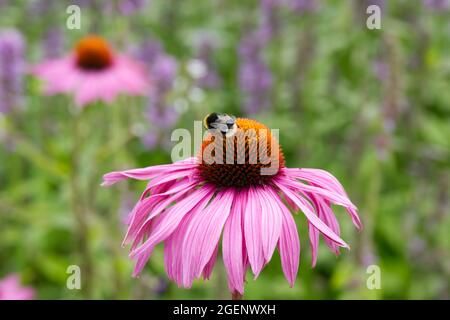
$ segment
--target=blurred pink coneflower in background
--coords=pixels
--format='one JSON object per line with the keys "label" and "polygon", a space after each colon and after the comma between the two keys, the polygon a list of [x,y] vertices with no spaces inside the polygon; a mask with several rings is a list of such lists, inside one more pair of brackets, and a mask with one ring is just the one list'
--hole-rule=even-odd
{"label": "blurred pink coneflower in background", "polygon": [[90,35],[85,37],[78,42],[73,52],[65,57],[57,59],[51,59],[43,62],[37,65],[32,68],[32,73],[41,79],[45,82],[45,93],[49,95],[60,93],[69,93],[74,94],[77,105],[84,106],[96,100],[101,100],[108,103],[112,102],[116,98],[118,94],[137,95],[146,95],[149,90],[149,81],[143,66],[129,57],[118,53],[112,50],[108,43],[101,37],[94,35]]}

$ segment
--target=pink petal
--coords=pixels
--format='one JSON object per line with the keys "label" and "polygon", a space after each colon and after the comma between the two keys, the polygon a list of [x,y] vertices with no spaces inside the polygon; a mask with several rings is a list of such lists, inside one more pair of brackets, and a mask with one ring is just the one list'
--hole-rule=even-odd
{"label": "pink petal", "polygon": [[203,269],[203,277],[206,281],[207,280],[209,279],[211,275],[217,258],[218,252],[218,247],[219,249],[218,243],[210,259]]}
{"label": "pink petal", "polygon": [[204,207],[207,203],[214,190],[208,186],[204,186],[191,194],[173,206],[169,208],[159,224],[144,243],[130,253],[130,257],[134,258],[144,253],[149,250],[152,250],[155,245],[169,237],[179,224],[183,217],[195,208],[195,210],[199,210]]}
{"label": "pink petal", "polygon": [[274,198],[282,213],[282,225],[279,242],[279,250],[282,266],[283,272],[291,287],[294,285],[297,275],[299,263],[300,255],[300,242],[297,230],[296,224],[290,212],[283,203],[278,197]]}
{"label": "pink petal", "polygon": [[319,233],[317,229],[310,223],[308,223],[309,237],[311,247],[312,257],[312,266],[315,267],[317,262],[318,248],[319,237]]}
{"label": "pink petal", "polygon": [[286,186],[299,191],[303,192],[307,192],[319,195],[328,200],[339,205],[350,208],[354,209],[356,208],[346,196],[342,196],[338,193],[314,186],[305,184],[297,181],[282,177],[278,179]]}
{"label": "pink petal", "polygon": [[234,194],[234,191],[224,190],[217,194],[206,209],[202,211],[197,211],[193,217],[190,223],[183,242],[183,286],[190,287],[194,279],[200,276],[202,271],[214,252],[220,237],[224,225],[229,215]]}
{"label": "pink petal", "polygon": [[244,231],[246,248],[251,268],[256,278],[258,276],[264,265],[264,256],[261,235],[261,223],[260,218],[261,210],[261,205],[259,197],[254,188],[250,188],[247,192],[247,204],[244,216]]}
{"label": "pink petal", "polygon": [[274,202],[273,198],[274,196],[270,188],[259,189],[254,190],[259,194],[259,196],[261,203],[261,210],[260,214],[261,226],[261,236],[264,258],[266,262],[270,261],[276,246],[278,242],[281,230],[282,218],[282,213],[279,207],[272,202]]}
{"label": "pink petal", "polygon": [[337,235],[323,222],[321,221],[313,211],[313,209],[309,203],[299,195],[298,195],[279,181],[274,181],[277,187],[283,192],[285,196],[293,201],[302,211],[305,215],[309,222],[315,226],[320,232],[341,246],[348,248],[350,247]]}
{"label": "pink petal", "polygon": [[[283,169],[287,176],[292,176],[302,180],[306,181],[319,187],[339,194],[344,197],[349,198],[343,187],[337,179],[331,174],[325,170],[304,168],[299,169],[295,168],[285,168]],[[356,211],[356,206],[346,208],[354,224],[358,229],[362,229],[362,224],[358,215]]]}
{"label": "pink petal", "polygon": [[102,186],[109,186],[121,180],[129,178],[140,180],[148,180],[154,178],[158,175],[165,172],[169,171],[179,171],[177,170],[187,171],[196,167],[196,159],[192,157],[185,160],[179,161],[172,164],[152,166],[144,168],[127,170],[125,171],[112,172],[104,175],[103,180]]}
{"label": "pink petal", "polygon": [[[150,224],[146,225],[144,230],[139,234],[137,234],[131,247],[131,251],[135,249],[143,240],[148,238],[151,233],[152,233],[162,220],[161,216],[156,217]],[[154,248],[152,246],[148,251],[143,252],[135,258],[136,260],[136,264],[132,276],[137,277],[141,272],[152,253]]]}
{"label": "pink petal", "polygon": [[135,237],[142,229],[147,224],[156,216],[159,214],[171,204],[176,201],[185,196],[185,194],[193,190],[196,184],[194,183],[182,183],[189,180],[185,179],[180,182],[178,186],[172,189],[178,189],[178,192],[170,195],[170,196],[161,197],[161,194],[152,195],[142,201],[138,202],[138,205],[134,208],[133,212],[134,212],[126,235],[123,244],[127,243],[131,239]]}
{"label": "pink petal", "polygon": [[149,249],[141,254],[137,256],[136,261],[135,267],[132,274],[133,277],[138,277],[138,276],[141,272],[145,266],[152,253],[154,248],[153,247]]}
{"label": "pink petal", "polygon": [[180,224],[177,228],[172,234],[165,242],[164,247],[164,256],[165,268],[169,278],[176,282],[178,286],[182,287],[183,283],[183,270],[182,266],[183,246],[181,245],[183,241],[188,227],[194,215],[192,211],[191,213],[184,217]]}
{"label": "pink petal", "polygon": [[139,95],[143,95],[147,93],[150,89],[150,84],[143,68],[139,64],[135,63],[125,56],[119,54],[116,58],[116,62],[113,69],[113,75],[121,85],[120,90],[125,93]]}
{"label": "pink petal", "polygon": [[[320,199],[320,197],[316,197],[312,196],[315,204],[317,208],[319,218],[325,223],[340,237],[340,229],[339,224],[329,204],[324,200]],[[332,241],[324,236],[324,239],[327,245],[335,254],[339,254],[339,247]]]}
{"label": "pink petal", "polygon": [[78,106],[84,106],[98,99],[100,95],[99,93],[101,92],[98,88],[99,84],[96,75],[93,73],[84,72],[82,82],[80,83],[78,88],[75,92],[75,101]]}
{"label": "pink petal", "polygon": [[243,250],[245,250],[243,232],[243,216],[245,208],[246,192],[241,193],[236,193],[230,215],[227,220],[224,227],[222,245],[222,251],[223,259],[228,278],[228,285],[232,293],[235,290],[242,294],[244,293],[244,280],[245,276],[244,261],[244,254]]}

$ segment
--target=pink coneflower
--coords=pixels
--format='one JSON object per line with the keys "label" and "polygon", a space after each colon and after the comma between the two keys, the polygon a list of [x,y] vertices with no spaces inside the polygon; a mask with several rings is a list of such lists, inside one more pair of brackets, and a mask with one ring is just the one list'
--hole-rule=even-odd
{"label": "pink coneflower", "polygon": [[[317,258],[319,235],[323,236],[326,243],[334,253],[339,254],[339,247],[349,247],[340,237],[339,225],[330,205],[335,204],[344,206],[358,229],[362,226],[354,206],[341,185],[333,175],[320,169],[296,168],[287,168],[280,146],[267,127],[253,120],[242,119],[223,123],[224,115],[210,114],[205,121],[205,127],[218,129],[225,133],[223,141],[210,134],[204,139],[200,156],[169,164],[109,173],[105,175],[103,185],[108,186],[127,178],[150,181],[132,212],[124,242],[131,242],[130,258],[137,260],[133,275],[138,276],[158,243],[164,242],[165,269],[169,277],[180,286],[191,287],[194,279],[199,277],[210,278],[216,259],[222,234],[222,255],[228,278],[229,289],[235,297],[243,294],[246,270],[250,268],[256,278],[271,259],[275,249],[278,245],[283,271],[290,285],[294,285],[299,264],[300,244],[296,225],[292,212],[302,211],[307,219],[314,266]],[[267,153],[270,163],[259,158],[256,163],[249,160],[255,152],[261,154],[254,146],[253,141],[258,141],[272,151]],[[215,150],[224,150],[222,156],[223,164],[205,156],[206,152],[212,145]],[[275,168],[272,174],[262,174],[261,168]],[[237,146],[237,141],[244,141],[242,149]],[[227,131],[233,129],[235,133],[229,136]],[[224,160],[231,155],[232,163]],[[234,143],[236,148],[229,148]]]}
{"label": "pink coneflower", "polygon": [[148,91],[148,80],[143,67],[129,57],[114,52],[103,38],[94,35],[90,35],[80,40],[76,46],[74,52],[63,58],[49,60],[39,64],[32,69],[32,73],[45,81],[45,92],[50,95],[60,93],[70,93],[74,94],[77,105],[82,106],[96,100],[102,100],[106,102],[112,102],[118,94],[139,95],[145,95]]}
{"label": "pink coneflower", "polygon": [[34,298],[35,294],[34,290],[29,287],[25,287],[21,285],[19,275],[12,274],[0,280],[0,300],[30,300]]}

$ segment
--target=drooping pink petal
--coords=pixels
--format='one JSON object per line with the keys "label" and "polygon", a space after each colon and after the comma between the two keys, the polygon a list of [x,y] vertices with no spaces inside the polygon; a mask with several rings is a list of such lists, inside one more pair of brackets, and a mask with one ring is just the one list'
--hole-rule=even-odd
{"label": "drooping pink petal", "polygon": [[264,265],[265,264],[261,234],[261,220],[260,222],[261,205],[259,197],[254,188],[249,188],[247,191],[247,204],[244,215],[244,231],[245,243],[249,261],[252,270],[255,278],[258,276]]}
{"label": "drooping pink petal", "polygon": [[319,195],[325,199],[336,204],[346,207],[354,209],[356,208],[346,196],[343,196],[335,192],[330,191],[323,188],[317,187],[313,185],[308,185],[291,179],[287,177],[281,177],[277,180],[282,181],[283,185],[288,187],[305,193],[305,192]]}
{"label": "drooping pink petal", "polygon": [[186,172],[196,168],[196,159],[192,157],[185,160],[179,161],[172,164],[152,166],[144,168],[134,169],[122,171],[112,172],[108,173],[103,176],[103,180],[102,186],[109,186],[119,181],[130,178],[138,180],[149,180],[154,178],[162,173],[178,171],[180,172],[184,172],[184,176],[187,176]]}
{"label": "drooping pink petal", "polygon": [[348,245],[337,235],[321,220],[317,216],[313,211],[315,210],[311,206],[303,197],[299,195],[283,184],[284,183],[277,180],[274,182],[278,188],[282,191],[284,195],[296,204],[302,211],[305,215],[309,222],[315,226],[321,233],[335,242],[339,245],[349,249]]}
{"label": "drooping pink petal", "polygon": [[196,212],[189,225],[183,243],[183,284],[186,287],[190,287],[194,279],[200,277],[202,271],[214,252],[220,237],[224,225],[229,215],[234,195],[234,191],[228,190],[221,190],[211,202],[205,210]]}
{"label": "drooping pink petal", "polygon": [[242,294],[244,293],[244,281],[245,275],[244,262],[245,246],[243,234],[243,216],[245,208],[245,202],[246,192],[241,193],[236,193],[230,214],[225,224],[223,233],[222,250],[223,259],[228,278],[228,285],[231,292],[235,291],[235,290]]}
{"label": "drooping pink petal", "polygon": [[282,216],[282,226],[278,245],[283,271],[291,287],[294,285],[297,275],[300,256],[300,241],[297,230],[296,224],[289,210],[278,197],[274,197],[275,202],[281,210]]}
{"label": "drooping pink petal", "polygon": [[140,254],[136,257],[136,262],[132,275],[134,277],[138,277],[140,273],[141,273],[147,262],[153,252],[154,247],[151,247],[146,251]]}
{"label": "drooping pink petal", "polygon": [[286,168],[282,169],[287,173],[288,176],[293,176],[297,178],[314,184],[331,191],[334,191],[342,195],[347,196],[345,191],[343,187],[337,179],[327,171],[321,169],[303,168]]}
{"label": "drooping pink petal", "polygon": [[164,246],[164,256],[165,268],[169,278],[176,282],[180,288],[183,284],[183,271],[182,264],[183,248],[182,244],[188,227],[192,219],[195,214],[195,210],[184,217],[181,222],[177,228],[166,240]]}
{"label": "drooping pink petal", "polygon": [[[328,172],[324,170],[319,169],[301,168],[302,169],[294,168],[285,168],[283,169],[287,176],[289,176],[306,181],[314,185],[319,187],[330,191],[335,192],[348,199],[348,196],[343,187],[340,183],[333,175]],[[357,213],[355,205],[352,207],[347,207],[346,209],[350,216],[354,224],[358,229],[362,229],[362,224],[360,219]]]}
{"label": "drooping pink petal", "polygon": [[[310,195],[313,200],[315,205],[317,208],[319,218],[328,226],[340,237],[340,229],[339,224],[331,208],[329,203],[325,200],[321,199],[321,198],[314,195]],[[339,254],[339,247],[332,241],[326,237],[323,237],[327,245],[335,254]]]}
{"label": "drooping pink petal", "polygon": [[[139,202],[133,211],[133,216],[123,243],[124,244],[136,237],[143,227],[170,205],[184,196],[195,188],[195,183],[187,183],[188,179],[184,179],[178,183],[178,186],[173,187],[179,191],[168,196],[161,196],[161,194],[155,194]],[[169,193],[167,192],[163,194]]]}
{"label": "drooping pink petal", "polygon": [[351,208],[347,208],[347,211],[351,218],[354,225],[360,230],[364,229],[363,228],[363,225],[356,210]]}
{"label": "drooping pink petal", "polygon": [[204,186],[197,190],[173,206],[168,209],[158,225],[155,228],[144,243],[130,253],[130,258],[135,258],[149,250],[152,250],[154,246],[169,237],[179,224],[185,215],[195,208],[202,208],[206,205],[214,191],[210,186]]}
{"label": "drooping pink petal", "polygon": [[256,191],[260,199],[261,207],[260,217],[261,223],[261,237],[264,256],[266,263],[270,261],[276,246],[278,242],[281,230],[282,219],[282,215],[281,211],[279,207],[273,203],[273,195],[271,190],[267,187],[263,188],[260,188]]}
{"label": "drooping pink petal", "polygon": [[[162,221],[162,216],[159,216],[154,219],[142,229],[140,233],[136,235],[131,246],[130,250],[133,251],[143,241],[149,237],[149,236]],[[132,274],[133,277],[137,277],[145,266],[146,263],[150,257],[153,251],[154,247],[152,247],[146,251],[135,257],[136,262],[135,267]]]}
{"label": "drooping pink petal", "polygon": [[210,259],[203,269],[202,273],[205,280],[209,280],[213,270],[214,266],[216,262],[218,253],[219,245],[217,244]]}
{"label": "drooping pink petal", "polygon": [[312,266],[315,267],[317,262],[318,250],[319,237],[319,233],[317,229],[310,223],[308,223],[308,230],[312,256]]}

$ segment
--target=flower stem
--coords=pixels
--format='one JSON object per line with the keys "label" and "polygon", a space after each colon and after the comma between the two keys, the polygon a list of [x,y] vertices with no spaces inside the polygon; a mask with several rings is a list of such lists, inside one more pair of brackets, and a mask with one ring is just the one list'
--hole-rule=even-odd
{"label": "flower stem", "polygon": [[88,221],[87,212],[83,205],[83,197],[80,188],[79,173],[80,167],[80,154],[82,147],[82,140],[80,127],[82,118],[82,110],[76,110],[76,114],[74,115],[72,132],[73,136],[71,156],[70,188],[72,212],[76,222],[76,240],[78,245],[78,249],[81,260],[81,265],[80,265],[83,277],[82,287],[86,298],[92,298],[92,261],[88,241]]}
{"label": "flower stem", "polygon": [[232,292],[231,296],[232,300],[243,300],[243,295],[238,292],[239,291],[236,291]]}

